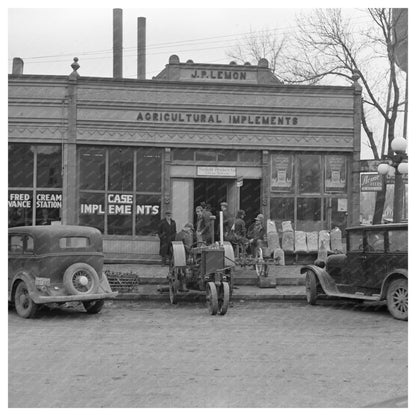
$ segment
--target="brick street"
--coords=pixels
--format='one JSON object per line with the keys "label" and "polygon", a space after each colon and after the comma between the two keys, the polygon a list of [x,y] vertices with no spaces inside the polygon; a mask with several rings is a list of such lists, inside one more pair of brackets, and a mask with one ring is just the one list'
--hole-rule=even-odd
{"label": "brick street", "polygon": [[210,316],[202,303],[185,302],[173,306],[168,303],[115,301],[109,303],[99,315],[86,315],[80,308],[44,310],[36,320],[23,320],[13,311],[9,311],[9,407],[227,407],[361,407],[407,395],[407,322],[393,320],[385,306],[326,303],[313,307],[303,302],[236,302],[225,316]]}

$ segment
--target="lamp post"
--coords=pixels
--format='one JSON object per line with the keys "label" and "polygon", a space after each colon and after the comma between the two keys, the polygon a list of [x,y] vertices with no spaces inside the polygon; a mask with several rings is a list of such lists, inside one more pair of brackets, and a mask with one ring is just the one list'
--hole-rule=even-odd
{"label": "lamp post", "polygon": [[401,137],[398,137],[391,141],[391,148],[394,153],[395,154],[387,156],[389,160],[385,159],[387,163],[381,163],[378,167],[378,173],[384,175],[395,177],[394,184],[393,218],[393,222],[400,222],[403,217],[404,195],[404,187],[403,174],[408,174],[408,155],[406,154],[407,144],[407,140]]}

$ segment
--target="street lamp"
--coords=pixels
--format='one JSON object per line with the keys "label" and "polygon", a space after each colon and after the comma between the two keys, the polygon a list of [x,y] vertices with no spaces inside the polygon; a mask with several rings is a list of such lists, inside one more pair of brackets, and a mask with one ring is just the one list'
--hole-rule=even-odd
{"label": "street lamp", "polygon": [[407,139],[400,137],[398,137],[391,141],[391,148],[395,154],[388,156],[389,160],[385,163],[381,163],[378,167],[378,173],[382,175],[386,175],[391,177],[395,176],[394,187],[393,217],[393,222],[401,222],[403,215],[403,201],[404,191],[403,174],[408,174],[408,155],[406,154],[407,144]]}

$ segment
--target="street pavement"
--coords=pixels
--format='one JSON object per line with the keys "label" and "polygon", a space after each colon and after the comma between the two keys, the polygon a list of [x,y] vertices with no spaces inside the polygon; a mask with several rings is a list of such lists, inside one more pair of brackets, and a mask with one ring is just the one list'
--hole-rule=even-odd
{"label": "street pavement", "polygon": [[239,301],[223,316],[211,316],[203,303],[183,302],[176,305],[158,301],[109,301],[98,315],[89,315],[81,308],[74,305],[41,310],[36,319],[22,319],[13,311],[9,311],[8,390],[8,408],[256,408],[307,408],[406,407],[408,363],[407,322],[392,319],[385,306],[356,304],[352,302],[323,302],[315,308],[302,301]]}
{"label": "street pavement", "polygon": [[[168,267],[154,264],[104,264],[104,271],[108,276],[113,290],[120,292],[116,299],[123,300],[159,300],[164,301],[169,299],[167,275],[169,271]],[[259,287],[256,272],[250,268],[235,267],[235,282],[237,289],[233,291],[232,297],[234,301],[247,300],[305,300],[304,275],[300,275],[300,265],[289,265],[287,266],[269,266],[269,276],[276,281],[276,287],[265,288]],[[179,293],[179,301],[193,300],[203,298],[205,294],[198,291],[191,291],[187,293]]]}

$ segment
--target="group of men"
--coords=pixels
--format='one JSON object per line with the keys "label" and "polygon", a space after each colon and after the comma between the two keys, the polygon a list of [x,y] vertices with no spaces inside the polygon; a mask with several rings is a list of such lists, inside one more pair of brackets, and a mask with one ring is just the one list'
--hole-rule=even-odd
{"label": "group of men", "polygon": [[[218,225],[217,230],[213,229],[214,225],[213,216],[210,205],[202,203],[195,208],[196,218],[195,228],[192,223],[187,223],[177,234],[176,223],[173,219],[171,211],[166,211],[164,219],[160,222],[158,232],[160,240],[160,254],[162,258],[162,266],[168,264],[172,255],[171,241],[182,241],[184,245],[186,253],[189,254],[195,242],[198,246],[205,245],[209,245],[213,243],[213,236],[219,238],[220,230]],[[264,223],[264,216],[258,213],[254,223],[247,230],[245,220],[245,210],[239,210],[235,219],[228,210],[228,206],[227,202],[221,202],[220,206],[222,211],[223,231],[223,236],[224,240],[229,241],[234,245],[239,244],[250,244],[252,252],[257,242],[265,238],[266,231]]]}

